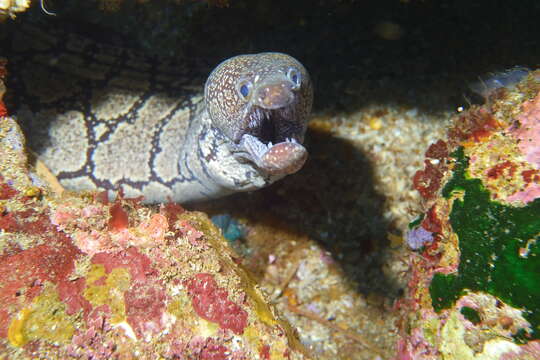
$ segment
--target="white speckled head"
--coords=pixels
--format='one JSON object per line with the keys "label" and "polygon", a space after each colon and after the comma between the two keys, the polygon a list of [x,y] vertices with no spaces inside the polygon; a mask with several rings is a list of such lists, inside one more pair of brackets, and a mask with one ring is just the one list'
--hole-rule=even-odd
{"label": "white speckled head", "polygon": [[288,55],[280,53],[262,53],[250,55],[242,55],[231,58],[218,65],[210,75],[205,86],[205,98],[207,110],[214,125],[237,144],[245,133],[264,138],[267,142],[275,142],[282,141],[287,138],[294,138],[299,141],[303,141],[307,118],[311,110],[313,95],[312,87],[309,75],[303,65],[295,59]]}

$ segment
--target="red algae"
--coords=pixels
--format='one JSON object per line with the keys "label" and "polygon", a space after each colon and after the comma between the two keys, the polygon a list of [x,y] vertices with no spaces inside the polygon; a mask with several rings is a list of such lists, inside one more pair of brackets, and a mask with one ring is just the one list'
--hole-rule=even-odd
{"label": "red algae", "polygon": [[432,233],[441,233],[442,229],[442,224],[441,220],[437,218],[436,205],[433,205],[427,212],[425,219],[422,222],[422,227],[426,230]]}
{"label": "red algae", "polygon": [[439,140],[435,143],[431,144],[425,153],[426,159],[424,162],[424,169],[416,172],[413,178],[413,186],[421,195],[426,200],[433,199],[440,187],[443,176],[447,168],[446,163],[446,159],[448,156],[448,146],[446,142],[442,140]]}
{"label": "red algae", "polygon": [[496,165],[487,171],[487,177],[492,179],[496,179],[502,176],[503,176],[506,172],[509,177],[513,177],[514,174],[516,170],[516,165],[509,161],[505,161]]}
{"label": "red algae", "polygon": [[8,112],[6,107],[3,101],[3,100],[0,99],[0,117],[4,117],[8,115]]}
{"label": "red algae", "polygon": [[84,298],[82,294],[86,286],[86,281],[83,277],[75,280],[63,279],[59,282],[57,288],[60,299],[67,305],[66,314],[71,315],[76,314],[78,311],[82,310],[85,315],[91,312],[92,306],[88,300]]}
{"label": "red algae", "polygon": [[109,225],[109,230],[114,231],[119,231],[127,228],[129,224],[128,214],[126,212],[123,208],[121,202],[117,201],[109,209],[110,213],[110,217],[108,225]]}
{"label": "red algae", "polygon": [[413,185],[415,189],[419,191],[423,198],[427,200],[434,198],[436,194],[440,187],[443,173],[439,166],[435,165],[430,161],[426,159],[424,170],[418,170],[413,178]]}
{"label": "red algae", "polygon": [[160,213],[166,217],[168,221],[169,224],[172,224],[178,220],[179,215],[180,215],[185,212],[185,209],[179,204],[170,202],[160,206]]}
{"label": "red algae", "polygon": [[261,347],[260,354],[261,359],[266,360],[270,360],[270,346],[266,344]]}
{"label": "red algae", "polygon": [[[0,286],[0,301],[4,307],[4,311],[0,312],[0,337],[6,337],[10,312],[5,310],[9,304],[20,308],[22,298],[28,303],[41,292],[43,283],[47,281],[55,283],[66,281],[69,275],[74,270],[74,262],[80,253],[64,235],[58,233],[57,236],[49,238],[49,243],[45,245],[39,245],[29,249],[20,251],[14,254],[0,256],[0,274],[4,274]],[[20,298],[23,293],[24,297]]]}
{"label": "red algae", "polygon": [[[11,198],[15,196],[18,192],[13,188],[7,184],[3,183],[1,184],[0,185],[0,200],[6,200]],[[0,181],[4,181],[3,180],[0,175]]]}
{"label": "red algae", "polygon": [[105,191],[98,192],[93,195],[94,201],[96,201],[102,204],[107,205],[109,202],[108,193],[105,189]]}
{"label": "red algae", "polygon": [[106,273],[110,273],[114,268],[123,267],[129,270],[132,280],[136,282],[145,282],[148,276],[155,275],[157,271],[151,267],[152,261],[145,255],[141,253],[134,247],[131,247],[126,250],[122,250],[115,253],[98,253],[93,256],[91,262],[94,264],[100,264],[104,265]]}
{"label": "red algae", "polygon": [[14,213],[6,213],[8,214],[3,213],[5,214],[0,214],[0,229],[9,232],[13,232],[17,230],[19,226]]}
{"label": "red algae", "polygon": [[198,315],[206,320],[217,323],[224,329],[228,329],[239,335],[243,333],[244,329],[247,325],[248,313],[238,305],[228,299],[228,292],[218,286],[214,278],[211,274],[201,273],[185,282],[192,300],[192,304],[195,311]]}
{"label": "red algae", "polygon": [[14,232],[23,231],[29,234],[36,235],[40,235],[53,230],[52,224],[49,219],[45,214],[39,213],[33,209],[28,209],[6,214],[13,219],[18,219],[12,223],[12,227],[4,230]]}
{"label": "red algae", "polygon": [[459,117],[454,126],[449,129],[448,134],[448,140],[453,145],[466,141],[471,141],[478,142],[492,134],[496,130],[502,126],[487,109],[479,107],[474,107]]}
{"label": "red algae", "polygon": [[448,152],[448,147],[445,141],[441,140],[439,140],[435,143],[431,144],[425,154],[426,157],[434,159],[442,160],[448,157],[449,153]]}
{"label": "red algae", "polygon": [[540,183],[540,170],[532,169],[530,170],[524,170],[521,174],[524,182],[528,184],[529,183],[533,182]]}

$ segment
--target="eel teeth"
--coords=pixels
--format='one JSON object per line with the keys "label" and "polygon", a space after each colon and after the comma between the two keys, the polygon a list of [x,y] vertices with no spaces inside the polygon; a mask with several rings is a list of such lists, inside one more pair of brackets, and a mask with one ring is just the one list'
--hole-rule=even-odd
{"label": "eel teeth", "polygon": [[241,150],[239,150],[238,156],[251,160],[259,167],[265,169],[268,173],[276,175],[282,175],[294,173],[300,169],[304,163],[307,157],[307,152],[303,146],[293,137],[287,138],[283,141],[276,144],[270,142],[267,144],[262,143],[258,138],[250,134],[244,134],[240,143]]}
{"label": "eel teeth", "polygon": [[298,144],[300,143],[295,139],[297,138],[292,137],[290,138],[286,138],[284,142],[288,142]]}

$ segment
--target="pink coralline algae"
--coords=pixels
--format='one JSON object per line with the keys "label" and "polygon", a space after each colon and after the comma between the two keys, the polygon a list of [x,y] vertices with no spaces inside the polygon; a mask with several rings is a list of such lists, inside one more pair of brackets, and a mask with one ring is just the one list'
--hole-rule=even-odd
{"label": "pink coralline algae", "polygon": [[519,123],[519,127],[510,129],[510,133],[519,140],[518,146],[528,162],[535,165],[536,168],[540,168],[540,94],[533,99],[524,103],[522,108],[523,110],[521,114],[516,118]]}
{"label": "pink coralline algae", "polygon": [[510,352],[505,354],[501,356],[500,360],[533,360],[540,359],[540,343],[536,342],[532,342],[534,343],[529,343],[525,345],[521,346],[519,350]]}
{"label": "pink coralline algae", "polygon": [[[195,336],[185,345],[180,345],[177,350],[178,355],[188,353],[191,355],[188,359],[213,360],[230,360],[243,359],[248,360],[244,357],[236,357],[237,352],[233,352],[214,338],[207,337]],[[183,359],[182,355],[180,358]]]}
{"label": "pink coralline algae", "polygon": [[[127,212],[122,206],[121,201],[114,202],[110,207],[96,204],[86,206],[81,209],[68,209],[64,206],[59,206],[53,213],[51,217],[58,230],[67,230],[71,232],[77,246],[86,254],[93,255],[97,253],[125,249],[131,246],[151,247],[163,243],[169,224],[165,215],[155,214],[148,219],[141,221],[138,226],[129,227]],[[110,215],[108,221],[104,222],[104,215],[108,211]]]}
{"label": "pink coralline algae", "polygon": [[[522,112],[517,118],[519,126],[512,125],[509,129],[509,133],[513,135],[518,141],[518,146],[524,157],[535,169],[527,171],[526,175],[537,173],[540,168],[540,94],[533,99],[524,103],[522,107]],[[520,201],[524,203],[529,203],[540,196],[540,178],[537,174],[536,176],[522,176],[526,183],[526,187],[522,190],[508,197],[508,201]]]}
{"label": "pink coralline algae", "polygon": [[528,203],[540,197],[540,184],[536,183],[534,184],[529,184],[524,190],[509,196],[507,199],[509,201],[519,201],[524,203]]}
{"label": "pink coralline algae", "polygon": [[169,224],[166,217],[160,214],[154,214],[150,219],[141,223],[138,228],[138,231],[142,234],[146,235],[149,239],[152,245],[160,244],[164,241],[167,230],[168,230]]}
{"label": "pink coralline algae", "polygon": [[108,319],[98,311],[93,311],[88,320],[88,328],[85,330],[78,330],[77,333],[73,336],[72,343],[67,348],[67,352],[70,357],[84,359],[103,360],[112,358],[114,356],[115,348],[114,342],[106,340],[104,334],[111,330]]}
{"label": "pink coralline algae", "polygon": [[206,320],[217,323],[224,329],[228,329],[239,335],[243,333],[244,329],[247,325],[248,316],[247,312],[238,305],[228,299],[228,292],[218,286],[214,278],[211,274],[201,273],[185,282],[192,300],[192,304],[195,311],[199,316]]}
{"label": "pink coralline algae", "polygon": [[124,295],[126,310],[127,320],[133,327],[138,337],[143,337],[145,333],[155,334],[162,330],[163,326],[163,318],[167,297],[162,287],[158,287],[155,282],[149,282],[147,283],[135,283]]}
{"label": "pink coralline algae", "polygon": [[77,246],[85,253],[90,255],[104,251],[109,249],[111,241],[108,236],[100,232],[93,230],[89,232],[81,232],[74,234],[73,238]]}
{"label": "pink coralline algae", "polygon": [[230,352],[227,348],[218,342],[212,339],[208,339],[208,340],[200,355],[200,359],[211,360],[218,360],[227,359]]}
{"label": "pink coralline algae", "polygon": [[181,232],[183,236],[186,236],[190,244],[197,247],[200,246],[204,246],[202,242],[200,241],[201,237],[202,239],[203,233],[195,229],[189,222],[184,220],[179,220],[181,221],[178,221],[175,227],[176,228]]}

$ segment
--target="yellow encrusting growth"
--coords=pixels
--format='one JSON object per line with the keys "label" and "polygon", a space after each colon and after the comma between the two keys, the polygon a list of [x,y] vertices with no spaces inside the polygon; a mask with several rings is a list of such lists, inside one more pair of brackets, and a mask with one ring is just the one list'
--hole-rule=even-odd
{"label": "yellow encrusting growth", "polygon": [[11,345],[18,347],[24,346],[28,341],[25,335],[24,330],[24,326],[31,312],[31,310],[27,308],[23,308],[16,317],[11,323],[8,330],[8,339]]}
{"label": "yellow encrusting growth", "polygon": [[8,329],[8,339],[11,345],[21,347],[34,340],[47,341],[51,343],[68,343],[71,339],[75,330],[74,321],[65,311],[65,305],[60,300],[56,290],[50,286],[46,286],[42,293],[33,300],[29,307],[23,308],[11,323]]}
{"label": "yellow encrusting growth", "polygon": [[[129,272],[126,268],[114,268],[107,276],[104,266],[100,264],[92,264],[87,277],[87,286],[82,295],[95,307],[103,305],[109,305],[112,314],[111,323],[116,324],[123,322],[126,318],[126,312],[124,300],[124,292],[129,289],[131,278]],[[96,283],[105,276],[105,280],[103,284],[96,284]]]}
{"label": "yellow encrusting growth", "polygon": [[263,299],[260,294],[256,289],[253,282],[251,282],[244,287],[244,288],[249,297],[253,300],[253,304],[255,312],[260,320],[266,324],[270,326],[274,326],[277,322],[268,305]]}

